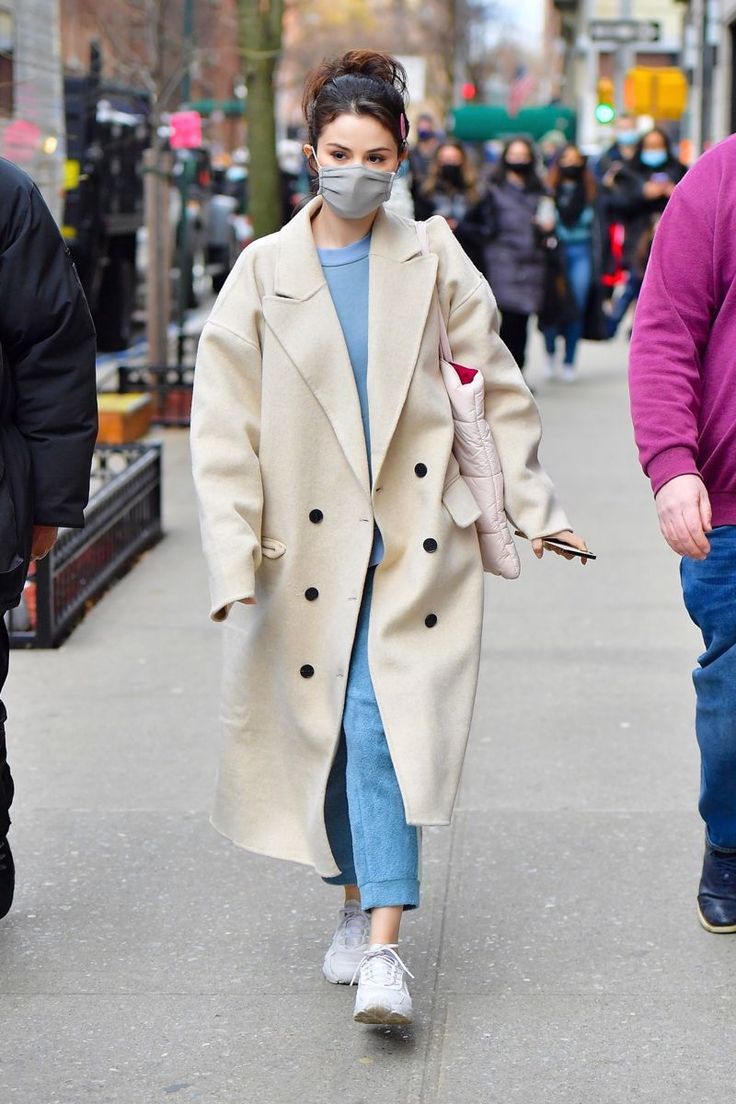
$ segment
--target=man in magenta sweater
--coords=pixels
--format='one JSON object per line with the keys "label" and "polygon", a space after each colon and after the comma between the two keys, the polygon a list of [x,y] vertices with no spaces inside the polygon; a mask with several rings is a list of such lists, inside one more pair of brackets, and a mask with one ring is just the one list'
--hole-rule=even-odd
{"label": "man in magenta sweater", "polygon": [[736,136],[705,153],[676,188],[657,229],[637,311],[630,353],[631,407],[642,467],[652,483],[662,535],[680,557],[685,606],[703,634],[705,648],[694,674],[697,702],[696,727],[702,762],[700,812],[706,826],[706,848],[698,899],[700,921],[709,932],[736,932]]}

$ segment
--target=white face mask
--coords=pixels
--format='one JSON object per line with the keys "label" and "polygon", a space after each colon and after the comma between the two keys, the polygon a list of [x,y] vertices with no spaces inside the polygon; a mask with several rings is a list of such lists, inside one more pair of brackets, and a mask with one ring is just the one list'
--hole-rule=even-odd
{"label": "white face mask", "polygon": [[362,219],[374,211],[389,199],[396,173],[359,166],[339,166],[327,168],[321,167],[313,150],[313,156],[319,170],[319,193],[336,213],[341,217],[348,220]]}

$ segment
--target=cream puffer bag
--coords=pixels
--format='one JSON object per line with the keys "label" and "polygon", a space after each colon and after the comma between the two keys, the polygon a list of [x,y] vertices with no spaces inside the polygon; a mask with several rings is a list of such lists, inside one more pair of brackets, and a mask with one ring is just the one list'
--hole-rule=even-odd
{"label": "cream puffer bag", "polygon": [[[482,562],[485,571],[507,579],[517,579],[522,568],[504,507],[504,483],[501,461],[484,411],[484,377],[477,369],[457,364],[453,361],[447,330],[438,299],[437,306],[440,334],[440,367],[452,410],[454,425],[453,452],[458,462],[460,473],[467,483],[481,512],[476,522]],[[417,221],[416,225],[422,254],[430,254],[426,223]]]}

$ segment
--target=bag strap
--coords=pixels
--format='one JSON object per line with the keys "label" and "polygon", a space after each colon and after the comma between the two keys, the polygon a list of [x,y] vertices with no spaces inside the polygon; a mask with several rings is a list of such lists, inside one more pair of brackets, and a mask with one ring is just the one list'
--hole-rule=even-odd
{"label": "bag strap", "polygon": [[[452,363],[452,353],[449,338],[438,295],[437,298],[437,312],[438,317],[440,334],[440,350],[442,358],[449,363]],[[422,254],[427,256],[431,254],[426,221],[417,221],[415,224],[420,247]]]}

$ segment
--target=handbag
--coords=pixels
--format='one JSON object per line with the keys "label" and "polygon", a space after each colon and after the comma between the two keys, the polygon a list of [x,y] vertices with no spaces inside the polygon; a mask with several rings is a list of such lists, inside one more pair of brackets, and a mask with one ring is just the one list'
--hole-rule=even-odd
{"label": "handbag", "polygon": [[[436,309],[440,334],[439,359],[441,373],[451,406],[454,430],[453,452],[458,463],[461,477],[466,481],[480,511],[476,524],[483,567],[489,573],[508,579],[519,577],[521,565],[504,507],[504,487],[501,461],[485,413],[485,384],[483,374],[476,369],[453,362],[448,333],[437,296]],[[417,222],[416,227],[422,254],[429,255],[430,251],[426,223]]]}

